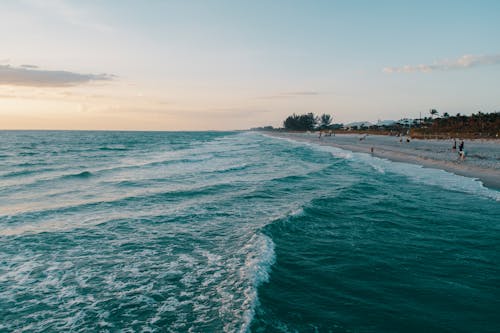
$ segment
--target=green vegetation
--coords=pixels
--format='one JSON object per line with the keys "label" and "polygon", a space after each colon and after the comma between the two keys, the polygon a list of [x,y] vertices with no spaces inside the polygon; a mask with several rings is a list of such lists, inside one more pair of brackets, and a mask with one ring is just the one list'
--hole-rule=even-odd
{"label": "green vegetation", "polygon": [[317,120],[313,113],[307,113],[309,114],[298,115],[294,114],[286,118],[283,124],[285,129],[288,130],[299,131],[303,131],[314,130]]}
{"label": "green vegetation", "polygon": [[409,135],[415,138],[451,138],[455,137],[468,138],[500,138],[500,112],[486,113],[480,112],[467,116],[458,113],[454,116],[450,116],[446,111],[440,118],[439,113],[436,109],[429,109],[430,117],[426,117],[419,119],[403,119],[390,123],[375,125],[363,124],[359,125],[347,126],[332,123],[333,117],[327,113],[320,116],[315,116],[313,112],[301,115],[293,114],[287,117],[283,123],[283,128],[278,129],[270,126],[255,128],[253,130],[274,131],[278,130],[295,131],[332,130],[354,133],[366,133],[388,135]]}
{"label": "green vegetation", "polygon": [[439,137],[457,137],[457,136],[473,138],[490,138],[499,137],[500,133],[500,112],[486,113],[479,112],[468,116],[462,115],[458,113],[456,116],[450,116],[447,114],[443,114],[443,117],[434,119],[430,122],[426,122],[412,129],[411,134],[416,137],[423,137],[435,135]]}
{"label": "green vegetation", "polygon": [[300,131],[311,131],[317,129],[323,130],[331,128],[332,116],[328,114],[323,114],[318,117],[313,114],[315,113],[309,113],[300,115],[294,114],[286,118],[283,124],[285,130]]}
{"label": "green vegetation", "polygon": [[322,129],[329,129],[331,125],[332,119],[331,115],[327,114],[323,114],[319,119],[319,128]]}

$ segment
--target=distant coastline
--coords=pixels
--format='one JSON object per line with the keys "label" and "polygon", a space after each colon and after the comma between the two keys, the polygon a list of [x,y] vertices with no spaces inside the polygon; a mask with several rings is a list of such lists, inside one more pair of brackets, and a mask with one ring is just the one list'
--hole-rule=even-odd
{"label": "distant coastline", "polygon": [[484,113],[480,111],[469,115],[464,115],[457,113],[454,117],[445,112],[440,118],[438,110],[430,109],[430,117],[421,117],[413,119],[405,118],[395,121],[391,120],[379,121],[375,124],[365,121],[351,123],[347,124],[337,123],[333,123],[333,117],[328,114],[323,114],[319,116],[312,113],[303,114],[299,115],[294,113],[286,118],[283,122],[283,128],[273,128],[271,125],[252,129],[254,130],[267,131],[294,131],[298,132],[315,131],[330,133],[334,131],[342,133],[371,134],[399,136],[409,136],[414,139],[500,139],[500,112]]}

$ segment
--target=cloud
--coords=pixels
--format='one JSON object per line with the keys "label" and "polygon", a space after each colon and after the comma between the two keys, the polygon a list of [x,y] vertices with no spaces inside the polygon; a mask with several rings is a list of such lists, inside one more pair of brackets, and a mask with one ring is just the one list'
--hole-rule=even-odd
{"label": "cloud", "polygon": [[276,99],[291,98],[305,96],[315,96],[320,95],[320,93],[315,91],[296,91],[294,92],[285,92],[273,95],[263,96],[259,98],[262,99]]}
{"label": "cloud", "polygon": [[110,26],[99,22],[95,21],[95,13],[84,9],[85,8],[74,6],[76,5],[63,0],[24,0],[25,3],[34,7],[54,14],[67,23],[76,26],[101,32],[109,32],[113,30]]}
{"label": "cloud", "polygon": [[432,64],[408,65],[400,67],[387,67],[383,69],[383,72],[388,73],[409,73],[424,72],[426,73],[436,71],[443,71],[464,69],[482,66],[500,64],[500,54],[495,54],[491,55],[465,55],[453,60],[443,60]]}
{"label": "cloud", "polygon": [[19,67],[21,67],[29,69],[38,69],[39,67],[35,65],[25,64],[24,64]]}
{"label": "cloud", "polygon": [[24,65],[20,67],[15,67],[8,65],[0,65],[0,85],[13,85],[20,86],[43,87],[63,87],[79,85],[95,81],[108,81],[112,80],[117,76],[106,74],[83,74],[60,70],[42,70],[33,65]]}
{"label": "cloud", "polygon": [[[222,107],[220,108],[204,108],[184,109],[176,108],[174,112],[181,114],[192,117],[209,116],[215,118],[221,117],[222,118],[249,118],[253,117],[257,114],[265,114],[271,111],[267,109],[256,108],[242,107]],[[168,113],[173,110],[163,110],[165,109],[161,110]]]}

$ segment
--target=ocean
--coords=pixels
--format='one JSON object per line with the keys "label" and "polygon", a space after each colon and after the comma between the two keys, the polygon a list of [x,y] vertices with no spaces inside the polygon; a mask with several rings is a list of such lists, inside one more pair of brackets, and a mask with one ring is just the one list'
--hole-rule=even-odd
{"label": "ocean", "polygon": [[486,188],[476,180],[410,164],[398,163],[336,148],[276,138],[252,132],[103,132],[81,131],[0,131],[0,332],[500,332],[500,192]]}

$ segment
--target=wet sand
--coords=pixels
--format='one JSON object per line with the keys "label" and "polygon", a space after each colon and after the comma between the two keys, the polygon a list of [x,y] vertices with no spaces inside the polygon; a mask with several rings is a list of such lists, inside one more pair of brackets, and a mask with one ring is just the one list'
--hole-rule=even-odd
{"label": "wet sand", "polygon": [[[466,159],[462,161],[458,159],[458,150],[452,151],[453,140],[411,140],[406,143],[406,136],[400,143],[400,137],[376,135],[340,134],[333,136],[323,136],[319,138],[317,133],[298,133],[273,132],[265,134],[323,145],[328,145],[351,151],[371,154],[372,147],[374,156],[388,159],[393,161],[418,164],[428,168],[442,169],[455,174],[478,179],[486,186],[492,188],[500,190],[500,140],[465,140]],[[460,141],[457,139],[457,148]]]}

